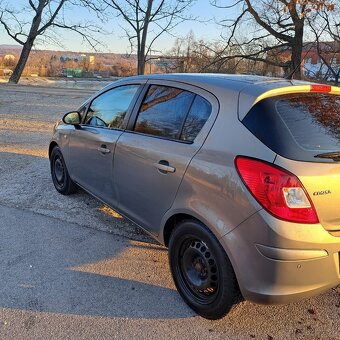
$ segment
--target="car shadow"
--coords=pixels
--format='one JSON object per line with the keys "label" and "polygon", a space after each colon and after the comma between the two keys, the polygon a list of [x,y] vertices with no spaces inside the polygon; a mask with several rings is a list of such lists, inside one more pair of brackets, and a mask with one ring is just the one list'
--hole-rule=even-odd
{"label": "car shadow", "polygon": [[[48,312],[68,315],[101,316],[153,320],[182,318],[184,322],[191,323],[195,313],[188,308],[176,291],[169,271],[166,248],[157,245],[143,234],[138,235],[138,228],[124,224],[121,218],[100,210],[101,204],[84,192],[68,197],[60,196],[54,189],[50,178],[47,158],[23,154],[0,152],[0,232],[0,307],[27,311]],[[339,287],[313,298],[283,306],[268,306],[256,305],[246,301],[241,303],[222,320],[214,322],[214,331],[222,333],[231,330],[245,338],[255,334],[262,338],[266,336],[266,329],[275,328],[281,338],[286,338],[286,329],[293,334],[305,327],[302,331],[313,339],[317,333],[322,335],[330,322],[338,323]],[[211,328],[210,321],[199,318],[200,324]]]}
{"label": "car shadow", "polygon": [[99,231],[91,230],[22,210],[0,206],[1,228],[4,236],[0,241],[1,256],[0,263],[0,307],[55,313],[99,316],[156,319],[189,317],[195,315],[185,305],[174,288],[167,264],[167,257],[164,248],[116,237]]}
{"label": "car shadow", "polygon": [[[0,307],[68,314],[155,319],[164,318],[185,318],[195,315],[185,304],[175,289],[169,270],[166,249],[150,239],[135,226],[127,225],[122,217],[108,214],[106,209],[100,209],[102,204],[81,190],[76,196],[65,197],[55,192],[49,176],[48,160],[42,157],[16,153],[0,152],[0,185],[2,193],[0,200],[0,229],[3,236],[0,240]],[[126,226],[127,232],[120,232]],[[101,223],[104,227],[97,225]]]}

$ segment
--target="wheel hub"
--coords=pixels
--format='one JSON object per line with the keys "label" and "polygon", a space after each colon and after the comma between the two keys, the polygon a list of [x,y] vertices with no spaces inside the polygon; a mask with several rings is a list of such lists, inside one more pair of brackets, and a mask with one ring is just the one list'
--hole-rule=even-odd
{"label": "wheel hub", "polygon": [[205,265],[200,257],[199,257],[195,259],[194,258],[193,265],[196,271],[196,274],[202,279],[204,279],[207,275],[207,270],[206,265]]}
{"label": "wheel hub", "polygon": [[62,183],[64,179],[64,168],[62,162],[58,157],[55,161],[55,165],[54,169],[56,180],[60,183]]}
{"label": "wheel hub", "polygon": [[182,261],[182,265],[184,277],[188,285],[196,294],[211,295],[217,290],[217,280],[218,282],[216,262],[206,244],[202,241],[194,240],[188,244],[183,251]]}

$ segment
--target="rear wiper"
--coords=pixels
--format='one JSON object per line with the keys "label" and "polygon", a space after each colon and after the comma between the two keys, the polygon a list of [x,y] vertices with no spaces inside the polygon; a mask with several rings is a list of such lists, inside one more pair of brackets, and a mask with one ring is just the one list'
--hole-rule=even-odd
{"label": "rear wiper", "polygon": [[318,154],[313,157],[318,158],[333,159],[335,161],[340,161],[340,151],[336,151],[338,152],[331,152]]}

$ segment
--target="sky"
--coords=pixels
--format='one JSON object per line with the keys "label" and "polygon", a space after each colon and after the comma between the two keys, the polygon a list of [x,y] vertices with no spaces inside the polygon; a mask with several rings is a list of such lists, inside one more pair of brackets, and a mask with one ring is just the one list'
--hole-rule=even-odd
{"label": "sky", "polygon": [[[186,21],[175,28],[171,33],[177,37],[185,37],[192,29],[196,39],[202,39],[210,41],[219,39],[222,30],[215,22],[225,17],[234,15],[234,11],[216,8],[211,5],[209,0],[196,0],[195,4],[185,13],[188,15],[199,18],[200,21]],[[122,28],[124,21],[120,18],[112,16],[108,23],[103,25],[94,15],[90,15],[87,10],[83,9],[76,11],[65,11],[64,14],[67,21],[74,22],[80,19],[84,21],[91,21],[99,25],[102,25],[104,29],[101,33],[97,34],[97,38],[103,42],[103,46],[98,47],[100,52],[130,53],[130,46]],[[81,37],[75,33],[65,30],[58,30],[57,34],[62,46],[58,46],[49,42],[43,41],[36,45],[36,49],[53,49],[80,52],[89,52],[93,51],[87,44],[83,42]],[[176,40],[174,36],[167,34],[163,34],[155,43],[153,49],[157,51],[165,51],[170,50]],[[0,44],[16,44],[16,42],[8,36],[2,27],[0,27]],[[16,0],[14,3],[8,0],[7,1],[18,8],[28,3],[28,0]],[[27,11],[21,14],[23,20],[28,20],[32,17],[27,16]],[[231,3],[231,0],[222,0],[220,2]]]}

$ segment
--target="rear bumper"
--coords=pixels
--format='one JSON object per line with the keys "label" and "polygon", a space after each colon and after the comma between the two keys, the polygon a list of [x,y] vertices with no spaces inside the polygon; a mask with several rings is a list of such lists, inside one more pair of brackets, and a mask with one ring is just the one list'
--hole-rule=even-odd
{"label": "rear bumper", "polygon": [[244,298],[258,303],[271,304],[287,303],[315,295],[340,284],[339,262],[340,250],[340,238],[332,236],[319,224],[309,225],[292,223],[281,221],[273,217],[262,209],[220,240],[228,254],[232,263]]}

